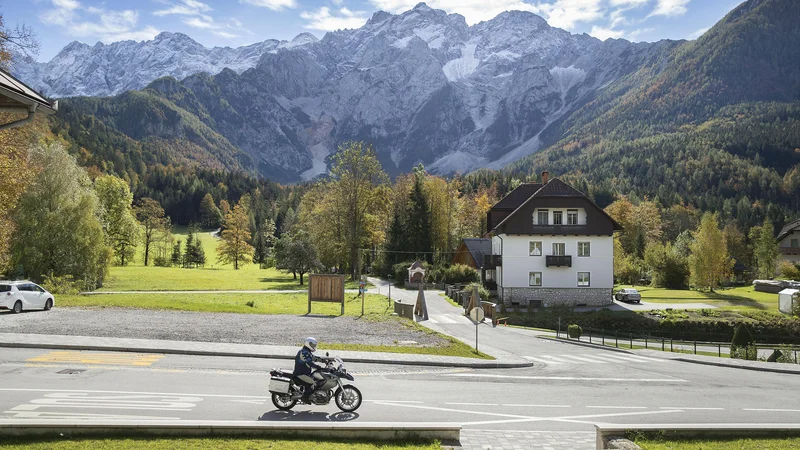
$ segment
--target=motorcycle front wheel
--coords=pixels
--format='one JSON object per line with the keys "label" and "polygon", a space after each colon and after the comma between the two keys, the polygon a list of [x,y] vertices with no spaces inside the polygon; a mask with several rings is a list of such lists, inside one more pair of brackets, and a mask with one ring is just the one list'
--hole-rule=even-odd
{"label": "motorcycle front wheel", "polygon": [[362,396],[360,391],[354,386],[350,385],[346,385],[338,390],[336,391],[335,397],[335,401],[338,408],[345,412],[353,412],[359,408],[362,402]]}
{"label": "motorcycle front wheel", "polygon": [[273,402],[274,406],[281,410],[286,411],[291,410],[297,403],[297,399],[292,399],[292,394],[282,394],[272,393],[271,397]]}

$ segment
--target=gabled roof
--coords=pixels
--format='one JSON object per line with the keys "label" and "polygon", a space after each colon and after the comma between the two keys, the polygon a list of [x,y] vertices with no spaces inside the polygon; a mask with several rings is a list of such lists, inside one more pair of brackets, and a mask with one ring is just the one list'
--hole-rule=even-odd
{"label": "gabled roof", "polygon": [[537,191],[542,188],[542,184],[536,183],[523,183],[507,195],[491,208],[493,209],[510,210],[515,210],[521,205]]}
{"label": "gabled roof", "polygon": [[482,238],[464,238],[463,242],[468,251],[475,262],[475,266],[479,268],[483,266],[483,256],[486,255],[491,254],[492,250],[491,245],[491,240]]}
{"label": "gabled roof", "polygon": [[[523,207],[534,198],[583,198],[596,208],[612,222],[615,230],[620,230],[623,228],[601,208],[588,198],[584,193],[573,188],[566,183],[557,178],[552,178],[546,185],[539,185],[539,189],[532,193],[501,221],[493,227],[492,231],[496,230],[513,216]],[[506,197],[510,197],[521,188],[526,185],[521,185]],[[522,192],[515,197],[516,200],[522,196]],[[502,200],[491,209],[497,209],[497,205],[503,202]],[[508,208],[499,208],[503,210]]]}
{"label": "gabled roof", "polygon": [[796,231],[800,231],[800,218],[785,225],[781,230],[777,238],[777,241],[780,241],[790,234],[791,232]]}
{"label": "gabled roof", "polygon": [[0,107],[15,107],[32,109],[44,108],[44,112],[53,113],[58,109],[57,101],[51,102],[22,82],[3,70],[0,70]]}

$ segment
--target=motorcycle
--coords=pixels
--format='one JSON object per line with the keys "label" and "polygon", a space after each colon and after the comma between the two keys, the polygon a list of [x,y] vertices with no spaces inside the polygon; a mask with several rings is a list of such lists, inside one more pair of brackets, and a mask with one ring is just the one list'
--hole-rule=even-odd
{"label": "motorcycle", "polygon": [[[352,412],[359,408],[362,402],[361,392],[354,386],[350,384],[344,384],[341,379],[354,381],[353,375],[349,374],[340,358],[329,358],[326,353],[326,357],[317,357],[325,363],[325,368],[318,370],[324,380],[318,383],[318,387],[309,397],[308,404],[319,405],[328,405],[333,398],[339,409],[345,412]],[[311,387],[303,387],[293,375],[293,371],[281,369],[273,369],[270,373],[271,377],[269,387],[273,404],[279,409],[286,411],[291,410],[300,400],[304,390]]]}

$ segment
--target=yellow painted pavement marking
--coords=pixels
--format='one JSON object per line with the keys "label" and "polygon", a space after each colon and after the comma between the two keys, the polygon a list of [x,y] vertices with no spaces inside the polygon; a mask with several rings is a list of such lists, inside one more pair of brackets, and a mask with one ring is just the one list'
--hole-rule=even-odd
{"label": "yellow painted pavement marking", "polygon": [[89,353],[74,351],[55,351],[33,358],[26,360],[29,362],[65,363],[86,364],[118,365],[133,366],[149,366],[163,358],[164,355],[141,354],[129,353]]}

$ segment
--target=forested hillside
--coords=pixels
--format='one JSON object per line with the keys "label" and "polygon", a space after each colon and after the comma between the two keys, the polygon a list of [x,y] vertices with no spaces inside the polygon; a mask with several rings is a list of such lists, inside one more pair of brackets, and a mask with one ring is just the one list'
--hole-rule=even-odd
{"label": "forested hillside", "polygon": [[508,168],[507,173],[514,177],[526,177],[546,169],[557,174],[569,174],[583,178],[597,189],[656,199],[664,206],[687,201],[703,209],[720,211],[745,227],[759,223],[765,215],[777,223],[800,212],[800,41],[800,28],[796,25],[800,4],[791,0],[752,0],[739,6],[698,40],[684,43],[638,71],[620,80],[549,133],[562,138],[555,145]]}

